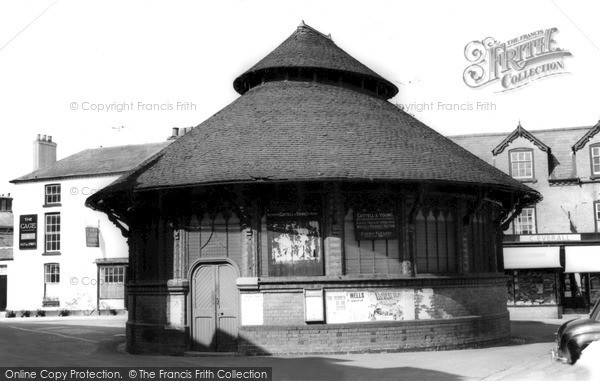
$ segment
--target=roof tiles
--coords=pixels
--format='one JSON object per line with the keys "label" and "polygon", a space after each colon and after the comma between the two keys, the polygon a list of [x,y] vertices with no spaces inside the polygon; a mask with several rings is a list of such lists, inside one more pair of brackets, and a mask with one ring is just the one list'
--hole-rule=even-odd
{"label": "roof tiles", "polygon": [[307,82],[268,82],[251,90],[215,115],[164,149],[151,164],[135,175],[135,189],[144,189],[233,182],[249,182],[261,179],[276,181],[297,181],[335,179],[366,180],[427,180],[500,185],[524,190],[528,188],[447,139],[387,101],[338,86]]}
{"label": "roof tiles", "polygon": [[[563,128],[557,129],[535,130],[528,131],[530,134],[550,148],[552,156],[554,156],[557,165],[549,176],[550,179],[563,180],[571,179],[576,176],[573,152],[573,146],[594,127],[589,126],[587,127]],[[493,150],[511,133],[491,133],[489,134],[484,134],[453,136],[448,137],[453,141],[489,163],[493,161]]]}
{"label": "roof tiles", "polygon": [[38,181],[50,179],[89,176],[117,174],[126,172],[133,168],[143,161],[171,143],[171,141],[137,145],[130,145],[111,147],[104,147],[93,149],[88,149],[67,157],[46,168],[38,170],[13,180],[10,182],[17,183],[31,181]]}

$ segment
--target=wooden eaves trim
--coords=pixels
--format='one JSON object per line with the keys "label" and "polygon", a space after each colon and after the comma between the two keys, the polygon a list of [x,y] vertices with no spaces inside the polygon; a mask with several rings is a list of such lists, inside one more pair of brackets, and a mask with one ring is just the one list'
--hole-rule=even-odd
{"label": "wooden eaves trim", "polygon": [[583,148],[600,130],[600,120],[596,125],[591,128],[587,133],[572,146],[572,151],[575,153],[579,150]]}
{"label": "wooden eaves trim", "polygon": [[496,156],[500,154],[515,140],[520,137],[523,137],[531,142],[541,150],[549,154],[551,153],[551,148],[545,144],[528,131],[522,127],[520,123],[519,123],[518,127],[511,133],[496,147],[492,151],[493,155]]}

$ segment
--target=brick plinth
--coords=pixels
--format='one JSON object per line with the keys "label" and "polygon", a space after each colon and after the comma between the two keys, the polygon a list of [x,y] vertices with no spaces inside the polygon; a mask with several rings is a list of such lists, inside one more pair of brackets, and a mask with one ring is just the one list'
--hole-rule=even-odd
{"label": "brick plinth", "polygon": [[127,322],[126,327],[126,349],[127,353],[142,354],[180,355],[189,349],[189,327],[175,328],[163,325]]}
{"label": "brick plinth", "polygon": [[334,354],[436,350],[470,348],[495,345],[505,343],[509,340],[510,332],[508,311],[500,314],[484,316],[469,316],[439,320],[417,320],[411,321],[344,324],[323,324],[299,326],[252,326],[240,327],[238,345],[238,353],[245,355],[263,355]]}

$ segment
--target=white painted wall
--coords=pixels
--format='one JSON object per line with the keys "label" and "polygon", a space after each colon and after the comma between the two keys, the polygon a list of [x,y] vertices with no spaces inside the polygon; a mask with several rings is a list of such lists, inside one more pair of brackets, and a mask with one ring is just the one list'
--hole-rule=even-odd
{"label": "white painted wall", "polygon": [[[98,306],[98,268],[95,261],[101,258],[128,258],[128,249],[126,241],[117,227],[109,221],[105,214],[91,210],[84,205],[86,198],[93,193],[114,181],[119,176],[93,177],[64,180],[21,183],[15,186],[13,206],[15,221],[14,260],[9,265],[7,310],[34,310],[41,308],[44,295],[44,263],[60,263],[60,283],[57,291],[61,306],[53,309],[94,310]],[[43,255],[44,249],[45,213],[61,212],[61,244],[60,255]],[[28,214],[38,214],[37,246],[36,250],[19,250],[19,217]],[[44,207],[45,184],[61,183],[61,206]],[[99,227],[99,235],[100,247],[86,247],[85,226]],[[110,300],[110,308],[123,309],[123,301]]]}

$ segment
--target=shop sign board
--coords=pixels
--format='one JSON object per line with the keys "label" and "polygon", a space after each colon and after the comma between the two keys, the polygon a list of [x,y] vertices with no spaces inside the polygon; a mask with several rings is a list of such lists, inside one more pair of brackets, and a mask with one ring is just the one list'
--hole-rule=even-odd
{"label": "shop sign board", "polygon": [[37,217],[36,213],[31,215],[21,215],[19,218],[19,247],[21,250],[36,249],[37,247]]}
{"label": "shop sign board", "polygon": [[390,239],[397,239],[398,237],[396,218],[395,214],[392,212],[356,212],[354,216],[355,218],[355,235],[356,240],[367,240]]}

